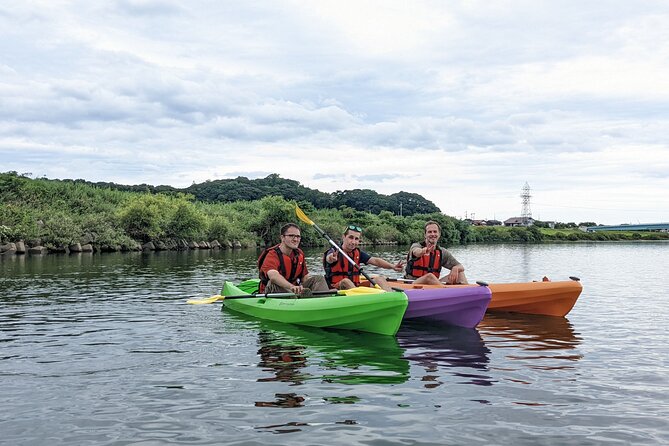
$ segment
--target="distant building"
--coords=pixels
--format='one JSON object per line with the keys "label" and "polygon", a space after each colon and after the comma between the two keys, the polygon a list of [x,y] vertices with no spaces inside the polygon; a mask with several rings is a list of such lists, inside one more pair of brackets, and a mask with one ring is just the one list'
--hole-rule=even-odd
{"label": "distant building", "polygon": [[520,217],[513,217],[504,221],[504,226],[517,227],[525,227],[530,226],[534,224],[534,219],[530,218]]}
{"label": "distant building", "polygon": [[625,224],[610,226],[602,226],[604,225],[587,227],[586,230],[588,232],[607,231],[656,231],[665,232],[669,231],[669,223],[648,223],[646,224]]}
{"label": "distant building", "polygon": [[502,225],[502,222],[497,220],[487,220],[467,219],[462,220],[474,226],[498,226]]}

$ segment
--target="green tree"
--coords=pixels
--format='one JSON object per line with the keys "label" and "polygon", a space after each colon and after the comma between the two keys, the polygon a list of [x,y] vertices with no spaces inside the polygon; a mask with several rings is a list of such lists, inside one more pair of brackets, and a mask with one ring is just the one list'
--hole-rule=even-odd
{"label": "green tree", "polygon": [[119,217],[121,225],[128,235],[134,239],[144,242],[162,238],[165,234],[165,226],[168,219],[169,209],[168,197],[161,195],[157,195],[143,194],[130,200],[125,206],[120,209]]}
{"label": "green tree", "polygon": [[294,213],[294,206],[279,196],[271,196],[262,198],[259,202],[259,213],[255,218],[249,228],[249,229],[257,234],[266,246],[278,243],[280,240],[280,228],[285,224],[289,222],[296,222],[297,218]]}
{"label": "green tree", "polygon": [[541,243],[543,240],[543,234],[538,228],[534,226],[531,226],[526,229],[528,234],[528,241],[536,243]]}
{"label": "green tree", "polygon": [[165,236],[172,238],[193,238],[202,236],[207,225],[205,216],[191,203],[181,198],[176,205],[176,208],[166,225]]}

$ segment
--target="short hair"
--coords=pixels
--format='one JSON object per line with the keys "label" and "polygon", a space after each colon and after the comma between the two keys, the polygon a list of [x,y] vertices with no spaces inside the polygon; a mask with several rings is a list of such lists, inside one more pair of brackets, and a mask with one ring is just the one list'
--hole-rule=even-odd
{"label": "short hair", "polygon": [[440,233],[442,232],[442,229],[440,225],[437,221],[431,220],[429,221],[427,221],[424,226],[424,231],[426,232],[428,226],[431,225],[435,225],[437,226]]}
{"label": "short hair", "polygon": [[297,229],[301,231],[300,227],[297,224],[293,223],[287,223],[281,227],[280,232],[281,235],[285,235],[288,229],[292,227]]}

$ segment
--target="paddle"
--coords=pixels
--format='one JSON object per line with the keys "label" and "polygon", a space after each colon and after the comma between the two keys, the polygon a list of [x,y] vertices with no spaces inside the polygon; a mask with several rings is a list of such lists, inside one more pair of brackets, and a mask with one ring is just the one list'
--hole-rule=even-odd
{"label": "paddle", "polygon": [[[411,284],[415,281],[414,279],[394,278],[387,278],[386,280],[390,282],[399,282]],[[490,285],[487,282],[481,281],[474,282],[480,286],[486,286]]]}
{"label": "paddle", "polygon": [[310,225],[314,227],[319,234],[326,238],[331,245],[335,248],[347,259],[349,263],[356,267],[363,276],[369,281],[372,286],[377,286],[377,285],[368,274],[364,271],[362,267],[355,262],[351,257],[347,255],[339,245],[334,241],[320,228],[301,210],[297,204],[295,206],[295,211],[298,218],[305,223]]}
{"label": "paddle", "polygon": [[[192,304],[208,304],[223,300],[246,298],[286,298],[298,296],[294,293],[287,292],[283,293],[252,294],[233,295],[229,296],[215,295],[208,298],[200,299],[190,299],[185,303]],[[334,295],[338,294],[338,290],[326,290],[324,291],[311,291],[309,295],[316,296]],[[307,298],[311,296],[303,296]]]}

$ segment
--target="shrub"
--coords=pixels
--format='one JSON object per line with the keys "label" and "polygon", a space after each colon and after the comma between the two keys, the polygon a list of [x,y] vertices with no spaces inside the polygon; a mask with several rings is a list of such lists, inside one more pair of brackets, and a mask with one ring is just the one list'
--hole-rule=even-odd
{"label": "shrub", "polygon": [[193,204],[182,199],[176,204],[176,208],[166,224],[165,233],[166,237],[175,238],[201,238],[204,234],[207,224],[205,215],[198,210]]}
{"label": "shrub", "polygon": [[167,214],[168,200],[166,196],[143,194],[129,201],[125,207],[121,208],[119,214],[120,222],[124,230],[132,238],[144,242],[161,238],[165,235],[165,225],[168,218]]}

